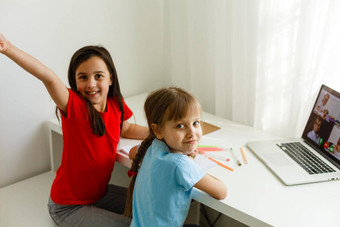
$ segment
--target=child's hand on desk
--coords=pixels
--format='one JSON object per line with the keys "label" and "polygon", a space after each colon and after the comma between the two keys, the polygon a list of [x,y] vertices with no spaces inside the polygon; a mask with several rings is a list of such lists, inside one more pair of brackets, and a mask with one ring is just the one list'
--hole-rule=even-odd
{"label": "child's hand on desk", "polygon": [[192,159],[193,159],[197,156],[198,152],[198,151],[196,148],[194,151],[189,154],[187,154],[188,157]]}
{"label": "child's hand on desk", "polygon": [[132,161],[135,157],[137,155],[135,154],[139,151],[137,150],[139,145],[137,145],[133,147],[130,149],[129,156],[129,157]]}

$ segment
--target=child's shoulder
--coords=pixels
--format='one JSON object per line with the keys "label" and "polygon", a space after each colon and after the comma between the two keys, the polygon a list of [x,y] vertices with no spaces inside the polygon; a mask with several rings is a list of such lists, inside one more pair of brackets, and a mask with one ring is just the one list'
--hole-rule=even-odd
{"label": "child's shoulder", "polygon": [[180,169],[184,168],[184,169],[194,164],[193,160],[191,159],[186,155],[181,154],[177,153],[175,153],[165,152],[164,155],[165,159],[168,163],[176,168],[180,168]]}
{"label": "child's shoulder", "polygon": [[81,94],[77,92],[72,90],[73,89],[68,88],[67,89],[69,92],[69,100],[70,98],[77,99],[78,99],[82,101],[85,101],[85,99]]}
{"label": "child's shoulder", "polygon": [[114,96],[108,96],[107,101],[109,104],[115,105],[119,105],[118,97]]}

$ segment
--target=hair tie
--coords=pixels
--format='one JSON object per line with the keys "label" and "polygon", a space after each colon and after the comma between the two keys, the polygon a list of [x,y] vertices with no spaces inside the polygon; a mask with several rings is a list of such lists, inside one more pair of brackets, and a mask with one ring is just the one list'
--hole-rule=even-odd
{"label": "hair tie", "polygon": [[128,177],[131,178],[131,176],[136,176],[137,174],[137,172],[136,171],[132,171],[131,168],[127,173]]}

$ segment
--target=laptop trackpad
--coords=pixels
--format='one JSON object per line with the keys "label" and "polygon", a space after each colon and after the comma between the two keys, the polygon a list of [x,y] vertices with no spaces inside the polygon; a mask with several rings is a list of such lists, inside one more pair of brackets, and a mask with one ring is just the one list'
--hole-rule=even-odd
{"label": "laptop trackpad", "polygon": [[263,158],[265,162],[270,163],[273,165],[278,166],[292,165],[292,164],[288,158],[283,154],[277,153],[269,153],[271,154],[267,154],[263,155]]}

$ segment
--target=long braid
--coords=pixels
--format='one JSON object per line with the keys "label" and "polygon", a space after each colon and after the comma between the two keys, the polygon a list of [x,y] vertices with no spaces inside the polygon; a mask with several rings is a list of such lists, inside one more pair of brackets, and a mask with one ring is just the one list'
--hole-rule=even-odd
{"label": "long braid", "polygon": [[[145,139],[143,140],[134,159],[130,170],[137,173],[142,163],[142,162],[147,150],[152,143],[155,138],[156,138],[153,132],[150,132],[149,136]],[[132,202],[134,187],[136,179],[136,175],[133,175],[128,189],[126,202],[125,209],[123,215],[130,217],[132,217]]]}

